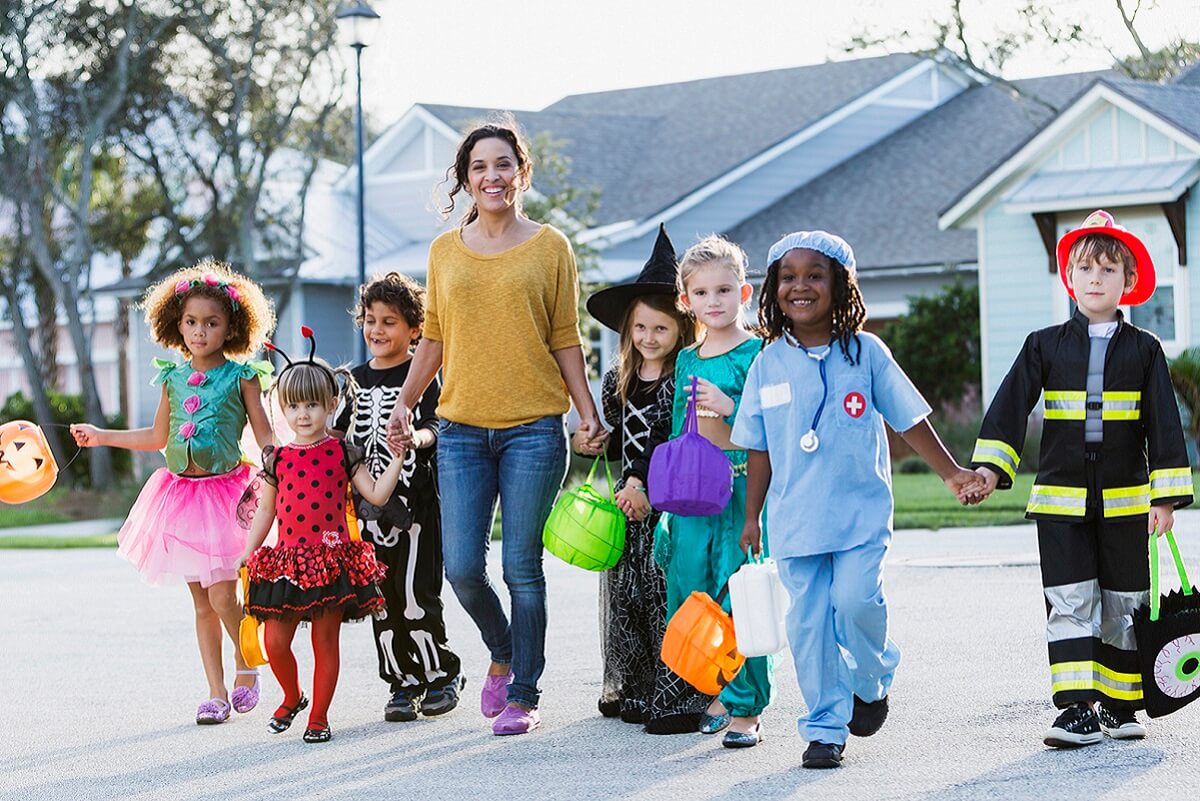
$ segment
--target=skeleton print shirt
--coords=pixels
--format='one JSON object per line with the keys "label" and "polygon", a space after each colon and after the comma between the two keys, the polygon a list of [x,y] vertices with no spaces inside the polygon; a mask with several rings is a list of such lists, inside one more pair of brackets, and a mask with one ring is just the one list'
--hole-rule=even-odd
{"label": "skeleton print shirt", "polygon": [[672,408],[674,389],[674,373],[669,371],[658,381],[644,381],[639,378],[626,402],[622,406],[617,386],[617,370],[614,366],[605,374],[602,384],[602,404],[604,416],[612,431],[608,444],[607,456],[610,461],[620,464],[623,479],[631,475],[637,476],[645,484],[651,455],[655,447],[670,438]]}
{"label": "skeleton print shirt", "polygon": [[[358,385],[352,409],[348,404],[338,416],[336,428],[345,433],[346,440],[362,449],[364,463],[373,477],[379,477],[391,463],[394,457],[386,442],[387,424],[411,365],[411,360],[394,367],[378,370],[365,363],[351,370]],[[436,509],[437,491],[434,479],[436,447],[406,451],[399,481],[391,499],[383,508],[376,507],[356,496],[356,511],[368,532],[379,528],[387,540],[388,527],[399,533],[407,530],[413,523],[414,515],[421,516],[419,507],[432,506]],[[436,409],[440,390],[440,378],[435,378],[414,410],[414,427],[437,431]],[[378,526],[369,524],[378,520]]]}

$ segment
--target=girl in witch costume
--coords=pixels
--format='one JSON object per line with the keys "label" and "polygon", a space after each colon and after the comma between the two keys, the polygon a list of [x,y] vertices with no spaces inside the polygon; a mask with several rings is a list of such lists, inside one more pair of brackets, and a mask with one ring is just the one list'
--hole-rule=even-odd
{"label": "girl in witch costume", "polygon": [[[186,355],[185,363],[157,358],[152,361],[158,372],[152,383],[162,387],[153,426],[134,430],[103,430],[81,423],[70,427],[80,447],[102,446],[165,451],[166,467],[156,470],[145,484],[118,535],[118,554],[132,563],[148,584],[187,582],[196,615],[195,630],[208,685],[209,699],[198,705],[196,724],[220,724],[229,718],[231,709],[243,714],[256,706],[260,693],[259,670],[248,668],[238,647],[241,612],[237,589],[237,567],[247,536],[237,517],[238,501],[252,479],[252,469],[244,462],[239,440],[248,420],[260,447],[272,443],[273,433],[261,398],[271,370],[270,363],[234,360],[257,352],[274,325],[274,311],[259,286],[220,262],[207,261],[174,273],[149,288],[142,305],[155,343]],[[222,627],[233,641],[237,672],[231,696],[226,688],[222,658]]]}
{"label": "girl in witch costume", "polygon": [[1068,322],[1031,333],[996,393],[982,424],[972,463],[986,480],[986,492],[1011,488],[1024,442],[1028,415],[1044,392],[1045,410],[1039,471],[1028,502],[1026,516],[1036,520],[1045,599],[1053,704],[1061,711],[1042,739],[1051,747],[1068,748],[1099,743],[1105,734],[1115,739],[1141,739],[1147,732],[1134,713],[1145,705],[1131,614],[1148,601],[1149,570],[1145,533],[1170,531],[1174,509],[1192,502],[1192,480],[1179,413],[1166,359],[1157,337],[1126,322],[1118,306],[1143,304],[1155,291],[1155,269],[1144,243],[1100,209],[1060,239],[1056,250],[1060,277],[1078,308]]}
{"label": "girl in witch costume", "polygon": [[[673,247],[662,225],[652,255],[635,281],[600,290],[587,299],[587,309],[596,320],[621,335],[617,362],[602,378],[602,410],[613,431],[606,450],[609,459],[620,464],[621,476],[616,499],[627,518],[625,550],[617,566],[601,575],[600,612],[604,679],[598,706],[602,715],[644,725],[649,734],[696,732],[706,700],[663,665],[659,657],[666,623],[666,585],[653,557],[653,532],[660,515],[648,504],[646,479],[653,449],[669,438],[675,382],[674,370],[677,353],[694,342],[695,320],[675,303],[677,268]],[[579,434],[573,444],[577,450],[587,449]]]}
{"label": "girl in witch costume", "polygon": [[[290,646],[300,621],[310,622],[314,659],[312,706],[303,740],[314,744],[332,739],[327,714],[335,690],[339,668],[339,632],[342,621],[384,612],[384,599],[376,583],[385,577],[385,566],[376,559],[373,546],[359,538],[357,527],[347,513],[350,486],[366,501],[381,506],[386,503],[397,482],[402,464],[398,459],[376,480],[372,479],[357,448],[332,436],[327,424],[339,401],[338,375],[352,382],[346,369],[334,369],[315,356],[315,340],[309,327],[301,330],[310,343],[309,359],[293,362],[274,346],[287,362],[275,382],[279,405],[296,438],[290,445],[264,449],[261,497],[243,557],[249,574],[249,596],[245,612],[265,622],[264,640],[271,668],[284,692],[283,701],[267,725],[272,733],[283,733],[310,701],[300,689],[296,661]],[[278,540],[274,547],[262,545],[273,524],[278,523]]]}

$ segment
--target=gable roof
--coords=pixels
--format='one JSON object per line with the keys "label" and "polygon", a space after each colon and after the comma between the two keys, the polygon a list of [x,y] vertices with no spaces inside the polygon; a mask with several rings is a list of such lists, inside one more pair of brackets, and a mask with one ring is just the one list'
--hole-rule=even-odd
{"label": "gable roof", "polygon": [[1172,84],[1166,85],[1131,81],[1117,82],[1105,81],[1108,86],[1200,141],[1200,85],[1181,84]]}
{"label": "gable roof", "polygon": [[[533,135],[546,130],[566,142],[563,153],[572,159],[572,179],[602,187],[601,205],[595,217],[599,226],[650,217],[761,152],[832,113],[865,93],[925,61],[908,53],[894,55],[629,89],[569,96],[539,111],[517,111],[514,116]],[[421,104],[457,131],[467,122],[484,117],[487,109]]]}
{"label": "gable roof", "polygon": [[[782,235],[794,230],[822,228],[838,233],[853,245],[860,270],[883,268],[965,264],[977,261],[975,232],[967,230],[938,230],[938,212],[994,165],[996,161],[1048,120],[1052,113],[1040,104],[993,85],[976,85],[912,122],[904,128],[795,191],[782,200],[727,232],[747,250],[752,265],[762,269],[768,247]],[[1017,81],[1018,85],[1055,104],[1071,98],[1096,79],[1098,73],[1081,73]]]}

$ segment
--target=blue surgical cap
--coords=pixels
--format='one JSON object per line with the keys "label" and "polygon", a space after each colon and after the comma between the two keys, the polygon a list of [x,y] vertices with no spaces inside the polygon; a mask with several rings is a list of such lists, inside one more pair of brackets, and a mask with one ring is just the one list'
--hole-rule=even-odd
{"label": "blue surgical cap", "polygon": [[799,248],[809,249],[820,253],[842,264],[853,277],[856,273],[856,263],[852,248],[845,240],[838,236],[827,232],[819,231],[801,231],[788,234],[771,246],[766,264],[773,264],[791,250]]}

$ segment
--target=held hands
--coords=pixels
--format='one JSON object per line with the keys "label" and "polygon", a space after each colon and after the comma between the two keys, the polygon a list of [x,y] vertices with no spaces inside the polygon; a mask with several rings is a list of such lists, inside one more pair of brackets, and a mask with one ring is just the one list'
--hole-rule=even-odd
{"label": "held hands", "polygon": [[87,424],[70,424],[70,431],[77,445],[81,447],[97,447],[101,445],[100,430],[94,426]]}
{"label": "held hands", "polygon": [[974,505],[979,503],[990,494],[984,477],[978,473],[958,466],[953,474],[943,479],[945,484],[955,495],[962,505]]}
{"label": "held hands", "polygon": [[596,415],[586,417],[581,417],[580,425],[572,437],[572,447],[577,453],[590,456],[598,456],[605,448],[610,433],[605,429]]}
{"label": "held hands", "polygon": [[744,525],[742,533],[739,542],[739,547],[750,556],[755,556],[761,554],[761,544],[762,536],[761,527],[757,521],[747,521]]}
{"label": "held hands", "polygon": [[[727,417],[733,414],[735,407],[734,401],[711,382],[703,378],[697,378],[696,402],[698,406],[702,406],[717,413],[723,417]],[[689,375],[689,380],[693,377]]]}
{"label": "held hands", "polygon": [[622,490],[618,491],[615,498],[617,506],[622,510],[628,519],[637,522],[643,520],[652,510],[640,479],[630,476]]}
{"label": "held hands", "polygon": [[395,458],[402,459],[407,449],[414,447],[413,411],[403,403],[398,401],[394,407],[388,423],[386,441]]}
{"label": "held hands", "polygon": [[1157,537],[1161,537],[1167,532],[1173,530],[1173,526],[1174,518],[1172,505],[1155,505],[1150,508],[1148,524],[1148,533],[1157,533]]}

